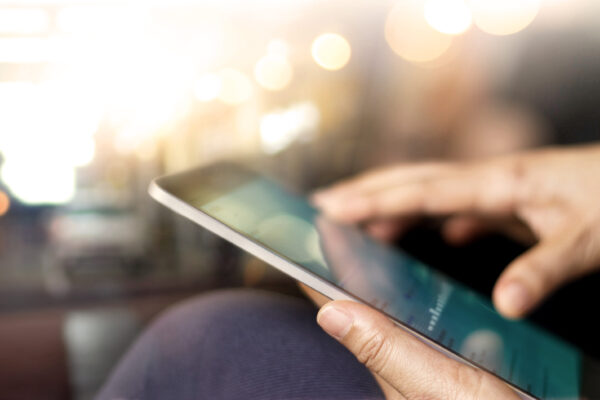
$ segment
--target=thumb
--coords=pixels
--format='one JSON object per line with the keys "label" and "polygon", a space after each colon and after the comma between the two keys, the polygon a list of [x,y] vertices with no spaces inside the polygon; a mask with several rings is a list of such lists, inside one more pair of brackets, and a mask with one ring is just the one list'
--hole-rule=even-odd
{"label": "thumb", "polygon": [[493,296],[495,305],[499,312],[509,318],[518,318],[522,317],[534,308],[560,286],[590,270],[598,261],[597,249],[593,249],[587,231],[578,228],[562,232],[558,235],[545,239],[510,264],[500,276],[495,286]]}
{"label": "thumb", "polygon": [[488,373],[449,358],[430,347],[394,324],[385,316],[367,306],[349,301],[335,301],[327,304],[321,309],[317,317],[318,322],[324,330],[343,344],[369,369],[388,383],[408,400],[423,399],[439,400],[496,399],[518,399],[515,393],[506,385]]}

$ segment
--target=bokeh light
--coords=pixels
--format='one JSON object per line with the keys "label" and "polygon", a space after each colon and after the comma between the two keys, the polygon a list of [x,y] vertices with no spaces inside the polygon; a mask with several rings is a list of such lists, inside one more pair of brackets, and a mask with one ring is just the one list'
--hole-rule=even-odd
{"label": "bokeh light", "polygon": [[215,74],[208,74],[199,78],[196,82],[194,86],[194,94],[196,98],[200,101],[206,102],[211,101],[217,99],[221,90],[221,80],[219,76]]}
{"label": "bokeh light", "polygon": [[95,153],[95,143],[94,136],[100,123],[101,113],[97,104],[83,100],[84,89],[61,82],[47,82],[40,85],[29,82],[0,83],[0,108],[5,112],[0,120],[0,151],[3,157],[1,176],[3,181],[15,197],[27,204],[57,204],[69,201],[75,193],[75,168],[87,165],[93,160]]}
{"label": "bokeh light", "polygon": [[392,50],[401,57],[411,62],[422,63],[433,61],[443,55],[450,48],[452,41],[452,37],[433,29],[425,19],[424,5],[421,1],[413,0],[400,0],[392,9],[387,18],[385,26],[385,37]]}
{"label": "bokeh light", "polygon": [[0,190],[0,216],[4,215],[9,211],[10,207],[10,199],[8,195],[3,191]]}
{"label": "bokeh light", "polygon": [[471,12],[464,0],[428,0],[424,6],[424,17],[431,27],[444,34],[456,35],[465,32],[471,26],[472,20]]}
{"label": "bokeh light", "polygon": [[24,158],[8,158],[2,165],[0,172],[0,176],[4,182],[8,185],[12,194],[25,204],[33,205],[48,204],[63,204],[72,200],[75,194],[76,182],[75,169],[69,166],[48,162],[50,160],[43,160],[42,162],[32,163],[30,159]]}
{"label": "bokeh light", "polygon": [[295,104],[286,109],[269,113],[262,117],[260,123],[260,129],[261,143],[263,151],[270,154],[279,152],[286,148],[297,140],[307,140],[311,139],[318,129],[321,117],[319,110],[315,104],[311,102],[304,102]]}
{"label": "bokeh light", "polygon": [[311,50],[313,58],[318,65],[327,70],[338,70],[344,67],[349,62],[351,55],[351,47],[347,40],[341,35],[334,33],[326,33],[319,36],[313,41]]}
{"label": "bokeh light", "polygon": [[218,98],[224,103],[230,105],[237,105],[249,100],[252,95],[253,91],[252,83],[246,75],[235,69],[231,68],[227,68],[219,71],[219,77],[221,82],[221,86]]}
{"label": "bokeh light", "polygon": [[540,9],[541,4],[541,0],[471,0],[470,4],[475,24],[485,32],[496,35],[508,35],[516,33],[524,29],[534,20]]}
{"label": "bokeh light", "polygon": [[[121,154],[131,154],[148,141],[158,140],[186,112],[190,98],[190,92],[194,85],[195,71],[187,66],[177,57],[162,53],[157,48],[155,56],[147,49],[139,49],[136,56],[129,57],[125,55],[126,65],[122,66],[100,64],[107,72],[98,75],[103,77],[93,89],[103,100],[110,125],[116,128],[114,146]],[[97,66],[91,66],[92,71],[96,70]]]}
{"label": "bokeh light", "polygon": [[293,70],[291,65],[285,56],[274,54],[267,54],[258,61],[254,70],[254,75],[257,82],[264,88],[268,90],[275,91],[280,90],[289,85],[293,75]]}

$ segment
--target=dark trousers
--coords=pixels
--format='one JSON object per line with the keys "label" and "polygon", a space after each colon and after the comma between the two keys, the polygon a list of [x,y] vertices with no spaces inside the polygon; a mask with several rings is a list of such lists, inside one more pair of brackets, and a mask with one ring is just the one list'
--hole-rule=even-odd
{"label": "dark trousers", "polygon": [[203,295],[179,305],[164,314],[145,331],[121,361],[98,396],[98,400],[187,399],[384,399],[383,394],[366,368],[346,349],[323,332],[316,323],[316,308],[306,300],[266,292],[245,290],[230,290]]}

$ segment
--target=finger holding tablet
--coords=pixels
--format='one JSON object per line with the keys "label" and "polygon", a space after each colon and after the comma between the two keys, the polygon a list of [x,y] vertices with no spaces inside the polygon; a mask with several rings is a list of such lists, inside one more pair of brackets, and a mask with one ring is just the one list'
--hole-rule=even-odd
{"label": "finger holding tablet", "polygon": [[[386,398],[397,398],[409,400],[425,399],[440,400],[457,400],[482,399],[515,400],[519,399],[515,392],[502,382],[486,372],[458,362],[443,355],[394,325],[388,318],[367,306],[348,301],[337,301],[328,303],[322,307],[316,319],[325,331],[345,346],[377,376],[387,382]],[[397,393],[389,393],[391,388]]]}

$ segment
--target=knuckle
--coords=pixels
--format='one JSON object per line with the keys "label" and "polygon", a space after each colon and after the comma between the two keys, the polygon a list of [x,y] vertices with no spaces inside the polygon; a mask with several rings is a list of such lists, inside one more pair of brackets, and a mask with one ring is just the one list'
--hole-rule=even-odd
{"label": "knuckle", "polygon": [[512,161],[509,168],[508,167],[508,172],[507,177],[512,184],[514,188],[518,188],[524,181],[527,175],[527,167],[526,163],[524,159],[520,157],[515,157]]}
{"label": "knuckle", "polygon": [[504,175],[503,180],[506,184],[507,202],[513,205],[522,204],[529,199],[530,184],[528,178],[528,171],[526,159],[519,157],[513,157],[507,167],[502,169]]}
{"label": "knuckle", "polygon": [[389,358],[389,351],[391,350],[389,342],[384,335],[379,332],[375,332],[368,335],[358,350],[357,355],[357,359],[372,371],[379,374],[386,368]]}
{"label": "knuckle", "polygon": [[378,216],[380,212],[381,208],[379,199],[375,196],[366,196],[362,198],[361,197],[359,209],[357,212],[361,218],[373,218]]}
{"label": "knuckle", "polygon": [[515,158],[506,164],[491,164],[481,176],[481,185],[482,189],[479,194],[479,202],[483,210],[495,210],[508,213],[514,210],[515,206],[521,202],[523,193],[524,181],[526,173],[526,168],[523,160],[519,158]]}
{"label": "knuckle", "polygon": [[414,203],[415,208],[422,210],[427,213],[431,212],[433,213],[439,210],[445,206],[446,202],[443,202],[444,196],[440,194],[441,190],[440,183],[432,180],[426,180],[416,185],[419,195],[415,196]]}

